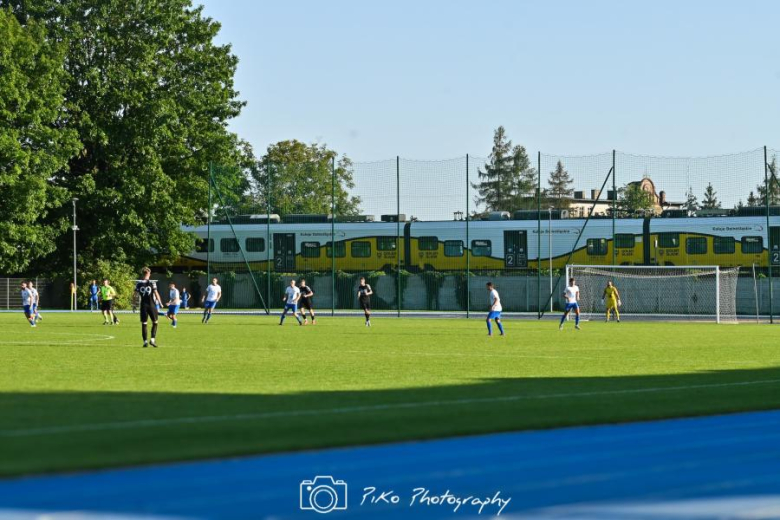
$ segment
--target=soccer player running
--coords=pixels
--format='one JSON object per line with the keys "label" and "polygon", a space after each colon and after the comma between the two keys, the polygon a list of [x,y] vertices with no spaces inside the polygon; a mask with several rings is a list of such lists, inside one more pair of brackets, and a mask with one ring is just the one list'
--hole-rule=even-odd
{"label": "soccer player running", "polygon": [[606,306],[606,322],[610,321],[611,314],[613,310],[616,317],[616,320],[619,324],[620,320],[619,307],[621,303],[620,300],[620,295],[618,289],[614,286],[612,281],[608,281],[602,297],[602,301]]}
{"label": "soccer player running", "polygon": [[578,301],[580,292],[578,287],[575,283],[575,278],[569,278],[569,285],[565,290],[563,294],[566,301],[565,309],[559,325],[559,330],[563,330],[564,323],[571,310],[575,310],[575,329],[579,330],[580,312]]}
{"label": "soccer player running", "polygon": [[98,309],[98,297],[99,287],[97,284],[96,280],[92,280],[92,282],[89,288],[90,297],[89,301],[90,305],[90,311],[92,312]]}
{"label": "soccer player running", "polygon": [[31,308],[34,319],[36,322],[42,320],[42,316],[39,312],[40,297],[38,292],[34,285],[33,281],[31,279],[28,283],[28,287],[31,292],[33,296],[32,301],[32,308]]}
{"label": "soccer player running", "polygon": [[113,311],[114,299],[116,296],[116,291],[109,283],[109,279],[104,279],[103,284],[100,288],[101,309],[104,319],[104,325],[112,323],[115,325],[119,323],[119,321]]}
{"label": "soccer player running", "polygon": [[[156,336],[158,324],[158,312],[156,302],[161,300],[157,287],[156,282],[150,279],[151,271],[148,267],[144,267],[142,271],[142,279],[137,282],[135,289],[140,298],[140,318],[142,329],[143,347],[147,348],[149,343],[155,348],[158,346],[156,342]],[[149,318],[152,320],[151,337],[147,342],[147,327]]]}
{"label": "soccer player running", "polygon": [[501,320],[502,307],[500,297],[492,282],[487,282],[486,287],[489,293],[490,305],[490,309],[486,319],[488,332],[488,336],[493,336],[491,320],[494,320],[500,332],[501,337],[505,335]]}
{"label": "soccer player running", "polygon": [[371,314],[370,297],[373,293],[371,286],[367,284],[365,278],[361,277],[357,293],[358,299],[365,316],[365,327],[371,327],[370,318]]}
{"label": "soccer player running", "polygon": [[177,328],[177,315],[181,302],[180,294],[178,290],[172,281],[169,285],[169,300],[167,303],[167,311],[166,316],[172,323],[172,328]]}
{"label": "soccer player running", "polygon": [[293,315],[297,320],[299,325],[304,325],[298,315],[297,304],[301,296],[301,291],[296,285],[295,280],[291,280],[290,285],[286,288],[284,297],[283,298],[285,305],[280,321],[279,325],[283,325],[288,310],[292,311]]}
{"label": "soccer player running", "polygon": [[308,322],[305,312],[308,309],[311,319],[312,325],[316,325],[316,321],[313,306],[312,299],[314,295],[314,291],[306,283],[306,279],[301,279],[300,284],[300,290],[301,296],[299,302],[300,313],[304,320],[303,323],[305,326]]}
{"label": "soccer player running", "polygon": [[211,282],[211,284],[207,286],[206,293],[202,298],[202,302],[204,305],[204,310],[202,320],[204,324],[209,322],[212,312],[221,297],[221,288],[218,283],[218,279],[214,277]]}
{"label": "soccer player running", "polygon": [[21,290],[21,296],[24,313],[26,318],[32,327],[36,327],[34,316],[32,312],[32,308],[33,294],[27,286],[26,282],[22,282],[20,292]]}

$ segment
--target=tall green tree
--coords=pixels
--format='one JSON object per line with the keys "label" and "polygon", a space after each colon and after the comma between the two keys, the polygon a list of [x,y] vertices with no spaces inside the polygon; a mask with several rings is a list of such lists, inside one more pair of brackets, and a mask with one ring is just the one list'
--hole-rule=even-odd
{"label": "tall green tree", "polygon": [[263,210],[270,199],[271,212],[283,215],[290,214],[331,214],[331,196],[333,180],[333,162],[335,159],[335,207],[336,215],[354,215],[359,213],[361,201],[359,197],[350,195],[350,191],[354,188],[352,161],[345,155],[340,156],[333,150],[329,149],[323,144],[307,144],[294,140],[285,140],[269,146],[266,153],[261,159],[258,170],[253,175],[257,195],[256,199]]}
{"label": "tall green tree", "polygon": [[22,26],[8,9],[0,8],[0,206],[2,213],[0,220],[0,273],[20,273],[27,270],[31,263],[55,251],[57,236],[67,230],[67,222],[56,212],[68,199],[68,192],[51,181],[57,172],[66,167],[68,159],[78,151],[79,145],[76,132],[66,127],[69,115],[64,104],[67,77],[62,65],[65,48],[47,37],[45,28],[41,24],[33,23]]}
{"label": "tall green tree", "polygon": [[[776,156],[773,156],[768,166],[769,196],[769,205],[780,205],[780,171],[778,171]],[[762,206],[766,204],[766,199],[767,189],[763,183],[757,186],[758,198],[757,206]]]}
{"label": "tall green tree", "polygon": [[705,190],[704,197],[701,204],[702,209],[716,209],[721,207],[721,203],[719,202],[717,197],[717,193],[714,189],[711,183],[709,183]]}
{"label": "tall green tree", "polygon": [[747,207],[756,207],[761,205],[761,201],[759,197],[756,197],[756,196],[752,190],[751,190],[748,196],[747,201]]}
{"label": "tall green tree", "polygon": [[[0,5],[9,6],[24,25],[34,21],[47,26],[52,41],[62,42],[66,49],[64,67],[68,80],[66,91],[67,116],[62,125],[77,132],[83,148],[49,178],[53,186],[79,198],[79,250],[83,263],[94,265],[97,259],[138,266],[151,261],[161,254],[170,259],[193,247],[193,236],[181,230],[181,224],[197,224],[205,215],[209,162],[224,165],[243,165],[246,148],[227,128],[228,122],[239,114],[242,107],[233,79],[238,61],[228,45],[214,43],[220,27],[189,0],[0,0]],[[68,270],[67,255],[53,254],[42,267],[51,270]],[[67,217],[68,208],[52,209],[43,221],[53,229]],[[69,250],[67,235],[60,233],[59,250]]]}
{"label": "tall green tree", "polygon": [[698,200],[693,191],[692,187],[689,187],[686,193],[686,201],[683,206],[687,211],[696,211],[698,208]]}
{"label": "tall green tree", "polygon": [[505,211],[534,206],[537,172],[531,165],[525,148],[519,145],[514,146],[507,136],[503,126],[499,126],[494,133],[493,145],[488,163],[484,167],[478,169],[479,182],[471,184],[478,194],[474,200],[477,206],[481,206],[487,211]]}
{"label": "tall green tree", "polygon": [[556,165],[556,169],[549,173],[547,194],[549,204],[559,209],[565,209],[569,207],[573,193],[573,181],[570,177],[568,172],[564,167],[563,163],[559,160]]}
{"label": "tall green tree", "polygon": [[642,189],[638,183],[631,183],[618,190],[618,198],[617,202],[618,214],[625,217],[641,217],[647,214],[655,211],[655,202],[653,194]]}

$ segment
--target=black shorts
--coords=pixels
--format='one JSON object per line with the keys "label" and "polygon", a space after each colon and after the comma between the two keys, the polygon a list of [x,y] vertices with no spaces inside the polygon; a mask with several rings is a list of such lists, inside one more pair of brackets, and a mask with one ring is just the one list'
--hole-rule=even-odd
{"label": "black shorts", "polygon": [[311,299],[312,298],[301,298],[299,301],[299,308],[302,309],[313,310],[313,305]]}
{"label": "black shorts", "polygon": [[156,307],[153,303],[141,303],[140,308],[140,320],[142,323],[148,321],[149,317],[154,322],[158,322],[158,311]]}
{"label": "black shorts", "polygon": [[362,309],[365,311],[371,311],[370,300],[360,300],[360,304]]}
{"label": "black shorts", "polygon": [[113,299],[109,300],[102,300],[101,303],[101,311],[107,312],[108,311],[112,311],[113,309]]}

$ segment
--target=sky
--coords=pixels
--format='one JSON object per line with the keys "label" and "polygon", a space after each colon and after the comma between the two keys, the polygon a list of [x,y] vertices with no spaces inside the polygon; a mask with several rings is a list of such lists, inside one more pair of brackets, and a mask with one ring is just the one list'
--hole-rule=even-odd
{"label": "sky", "polygon": [[615,149],[636,154],[671,156],[706,156],[753,150],[765,145],[780,149],[780,1],[560,1],[554,2],[429,0],[381,2],[336,0],[322,1],[194,0],[204,5],[205,13],[223,25],[217,41],[230,44],[239,61],[235,84],[248,105],[230,127],[262,154],[269,144],[286,139],[323,143],[359,162],[399,157],[411,159],[440,159],[489,154],[494,129],[502,124],[515,144],[522,144],[533,154],[591,155]]}

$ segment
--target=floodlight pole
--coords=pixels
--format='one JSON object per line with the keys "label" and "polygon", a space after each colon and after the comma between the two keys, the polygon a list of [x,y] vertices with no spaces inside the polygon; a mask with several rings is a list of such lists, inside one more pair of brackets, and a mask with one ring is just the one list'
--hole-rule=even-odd
{"label": "floodlight pole", "polygon": [[549,268],[549,273],[550,299],[550,312],[554,311],[553,310],[553,300],[552,296],[553,292],[553,266],[552,243],[552,213],[553,207],[550,207],[548,211],[548,246]]}
{"label": "floodlight pole", "polygon": [[78,229],[77,222],[77,204],[78,198],[74,197],[72,198],[73,214],[73,223],[72,227],[73,235],[73,289],[71,292],[71,310],[77,310],[77,305],[76,291],[77,289],[77,233]]}

